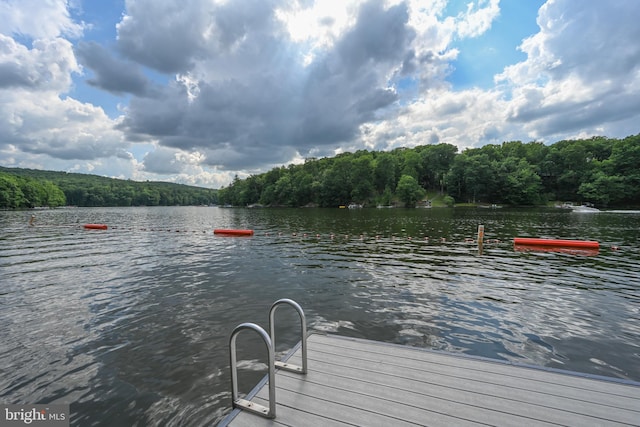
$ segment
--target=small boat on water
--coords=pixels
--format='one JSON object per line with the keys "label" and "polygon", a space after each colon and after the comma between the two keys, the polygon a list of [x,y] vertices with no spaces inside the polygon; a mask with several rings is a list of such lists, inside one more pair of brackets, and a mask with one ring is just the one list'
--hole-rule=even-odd
{"label": "small boat on water", "polygon": [[600,212],[600,210],[594,207],[586,206],[587,205],[582,205],[580,206],[574,206],[571,208],[572,212],[579,213],[595,213]]}
{"label": "small boat on water", "polygon": [[600,210],[596,208],[592,205],[588,203],[581,205],[575,205],[571,202],[565,202],[560,205],[556,205],[557,208],[566,209],[578,213],[591,213],[600,212]]}

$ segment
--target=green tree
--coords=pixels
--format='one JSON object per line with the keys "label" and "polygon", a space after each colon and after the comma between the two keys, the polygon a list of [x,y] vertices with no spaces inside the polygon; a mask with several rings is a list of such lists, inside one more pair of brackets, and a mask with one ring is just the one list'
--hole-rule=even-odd
{"label": "green tree", "polygon": [[401,175],[407,175],[411,176],[415,179],[418,180],[421,174],[420,172],[422,168],[420,155],[414,150],[404,150],[402,158]]}
{"label": "green tree", "polygon": [[58,207],[66,205],[66,198],[62,190],[56,185],[49,181],[44,181],[41,183],[46,197],[44,205],[51,207]]}
{"label": "green tree", "polygon": [[515,205],[534,205],[543,203],[541,178],[537,175],[534,167],[527,162],[525,158],[518,159],[511,156],[500,165],[500,173],[497,175],[502,177],[503,181],[503,197],[496,201],[503,202]]}
{"label": "green tree", "polygon": [[0,208],[7,208],[11,209],[24,208],[32,208],[38,206],[58,207],[65,204],[65,197],[61,190],[54,184],[49,181],[40,181],[36,179],[25,176],[18,176],[4,173],[0,173]]}
{"label": "green tree", "polygon": [[373,179],[374,174],[372,165],[373,163],[373,157],[369,154],[363,155],[353,160],[350,174],[352,183],[352,190],[351,192],[352,200],[361,203],[369,199],[374,190]]}
{"label": "green tree", "polygon": [[640,205],[640,134],[632,136],[616,141],[612,147],[612,151],[608,165],[608,174],[612,176],[618,176],[622,178],[624,196],[618,199],[618,203],[622,203],[630,205]]}
{"label": "green tree", "polygon": [[419,184],[417,180],[413,177],[409,175],[402,175],[399,181],[396,189],[396,193],[399,199],[404,203],[406,207],[415,207],[417,202],[423,198],[426,194],[423,188]]}
{"label": "green tree", "polygon": [[607,206],[611,202],[616,203],[624,200],[626,196],[626,189],[624,177],[619,176],[613,176],[607,175],[603,172],[598,172],[592,181],[582,183],[578,190],[578,194],[584,200],[595,204]]}
{"label": "green tree", "polygon": [[392,204],[393,198],[393,194],[390,188],[388,186],[381,195],[377,197],[377,204],[381,206],[389,206]]}
{"label": "green tree", "polygon": [[316,201],[314,182],[315,184],[314,177],[303,168],[302,167],[298,167],[293,175],[293,189],[292,206],[303,206]]}
{"label": "green tree", "polygon": [[0,208],[5,208],[14,209],[24,207],[25,203],[25,198],[19,185],[17,177],[5,174],[0,174]]}
{"label": "green tree", "polygon": [[383,192],[387,188],[396,188],[397,184],[396,178],[398,167],[398,161],[396,157],[390,153],[380,153],[374,161],[373,170],[374,189],[379,193]]}
{"label": "green tree", "polygon": [[322,178],[320,201],[321,206],[326,207],[333,207],[341,205],[348,204],[351,200],[352,185],[351,178],[351,163],[347,156],[340,156],[334,159],[333,165],[323,173]]}
{"label": "green tree", "polygon": [[453,194],[457,200],[468,200],[474,202],[480,201],[497,202],[500,196],[501,188],[497,176],[496,166],[500,163],[491,160],[488,154],[480,150],[467,150],[455,158],[446,179],[448,191]]}
{"label": "green tree", "polygon": [[425,187],[432,189],[437,189],[440,193],[444,193],[445,177],[447,173],[450,169],[457,153],[457,147],[452,144],[442,144],[428,146],[423,150],[421,154],[423,166],[424,176],[422,180]]}

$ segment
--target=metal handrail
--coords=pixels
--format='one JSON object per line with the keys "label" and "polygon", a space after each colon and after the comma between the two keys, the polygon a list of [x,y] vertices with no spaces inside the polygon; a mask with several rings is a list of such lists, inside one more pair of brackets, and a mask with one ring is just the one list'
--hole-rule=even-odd
{"label": "metal handrail", "polygon": [[275,366],[281,369],[296,373],[303,374],[307,374],[307,335],[306,318],[300,305],[291,299],[280,299],[272,304],[269,314],[269,322],[270,336],[273,347],[275,350],[275,310],[281,305],[286,304],[292,306],[298,313],[300,317],[301,331],[302,365],[302,367],[275,360]]}
{"label": "metal handrail", "polygon": [[[231,334],[229,343],[230,351],[231,383],[232,381],[232,404],[234,408],[240,408],[264,417],[273,419],[276,415],[275,384],[275,365],[274,348],[271,338],[263,328],[253,323],[242,323],[235,328]],[[269,408],[238,397],[237,363],[236,358],[236,340],[238,333],[244,330],[252,330],[258,333],[266,344],[268,355],[268,371],[269,393]]]}

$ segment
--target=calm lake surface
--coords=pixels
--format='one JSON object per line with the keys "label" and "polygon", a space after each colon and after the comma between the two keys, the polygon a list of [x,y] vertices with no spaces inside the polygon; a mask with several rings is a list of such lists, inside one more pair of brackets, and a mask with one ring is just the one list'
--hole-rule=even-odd
{"label": "calm lake surface", "polygon": [[[217,423],[230,409],[229,332],[241,322],[255,322],[267,328],[269,306],[279,298],[293,298],[304,308],[310,330],[474,355],[640,381],[640,212],[609,212],[578,214],[559,209],[262,209],[228,209],[206,207],[84,208],[36,211],[36,226],[28,227],[29,212],[0,212],[0,403],[70,403],[73,426],[202,425]],[[602,246],[597,254],[514,250],[513,236],[597,240]],[[241,389],[247,393],[264,373],[264,346],[248,332],[238,337]],[[298,339],[297,315],[288,308],[278,310],[277,353],[285,353]],[[256,235],[246,238],[213,236],[213,228],[252,228]],[[485,226],[485,244],[482,256],[474,242],[479,223]],[[83,223],[108,223],[109,230],[84,230]]]}

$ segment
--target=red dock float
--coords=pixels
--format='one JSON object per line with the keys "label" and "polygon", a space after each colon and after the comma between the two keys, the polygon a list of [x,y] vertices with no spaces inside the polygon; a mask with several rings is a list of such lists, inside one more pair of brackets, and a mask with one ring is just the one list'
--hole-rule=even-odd
{"label": "red dock float", "polygon": [[254,231],[250,229],[214,229],[214,234],[233,236],[250,236],[254,234]]}
{"label": "red dock float", "polygon": [[517,237],[513,239],[515,245],[538,246],[565,247],[578,248],[599,249],[599,242],[595,241],[575,240],[552,239],[534,238],[523,238]]}
{"label": "red dock float", "polygon": [[97,229],[104,230],[108,229],[108,226],[105,224],[84,224],[84,228],[87,229]]}
{"label": "red dock float", "polygon": [[572,247],[552,246],[524,245],[514,245],[514,250],[518,252],[535,252],[558,253],[562,253],[571,255],[594,256],[599,255],[599,248]]}

